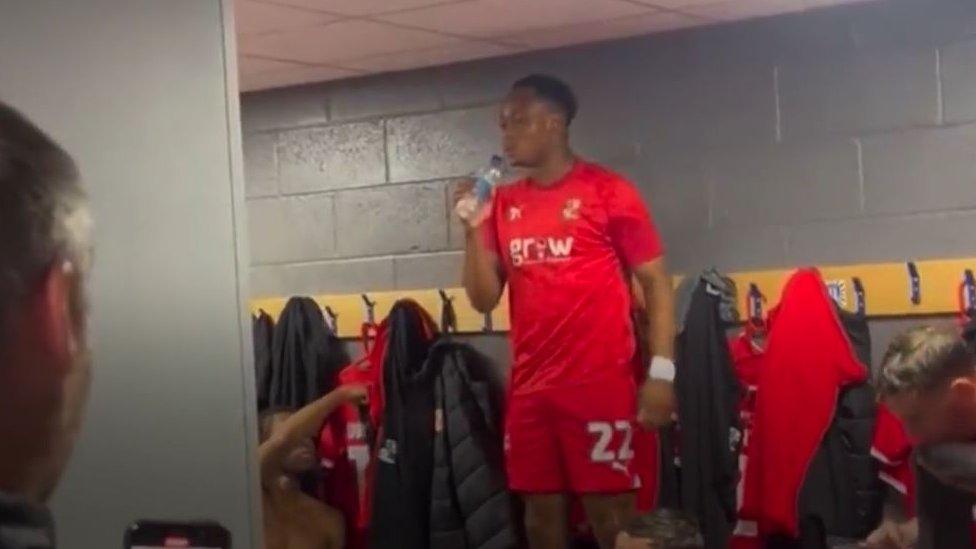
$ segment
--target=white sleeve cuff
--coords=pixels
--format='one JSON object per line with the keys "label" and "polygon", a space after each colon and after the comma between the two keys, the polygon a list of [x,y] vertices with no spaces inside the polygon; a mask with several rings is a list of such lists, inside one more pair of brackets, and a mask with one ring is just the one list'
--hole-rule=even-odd
{"label": "white sleeve cuff", "polygon": [[652,379],[673,382],[675,377],[675,365],[672,360],[661,356],[653,356],[648,372],[649,379]]}

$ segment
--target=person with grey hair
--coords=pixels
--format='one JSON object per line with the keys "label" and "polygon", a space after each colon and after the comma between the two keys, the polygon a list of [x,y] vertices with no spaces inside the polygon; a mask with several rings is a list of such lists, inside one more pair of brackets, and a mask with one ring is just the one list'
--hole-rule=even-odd
{"label": "person with grey hair", "polygon": [[74,161],[59,145],[13,108],[0,102],[0,549],[43,548],[55,546],[53,525],[45,504],[55,488],[70,455],[80,427],[90,379],[90,356],[87,338],[87,307],[85,283],[91,260],[91,221],[87,200]]}
{"label": "person with grey hair", "polygon": [[915,446],[918,520],[906,518],[906,510],[895,500],[885,508],[885,519],[866,541],[865,546],[871,548],[930,548],[971,546],[974,496],[976,492],[976,357],[970,344],[954,331],[930,327],[919,327],[898,335],[892,342],[883,359],[876,383],[879,398],[901,422]]}
{"label": "person with grey hair", "polygon": [[909,435],[920,445],[954,442],[976,442],[976,358],[967,343],[955,332],[931,327],[923,327],[907,331],[893,340],[884,358],[877,380],[877,389],[879,396],[893,413],[901,419]]}

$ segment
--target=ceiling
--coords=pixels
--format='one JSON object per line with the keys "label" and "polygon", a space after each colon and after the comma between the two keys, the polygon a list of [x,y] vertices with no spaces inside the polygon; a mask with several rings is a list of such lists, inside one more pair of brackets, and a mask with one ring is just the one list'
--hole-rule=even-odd
{"label": "ceiling", "polygon": [[806,10],[851,1],[847,0],[235,0],[241,89],[247,91],[437,65],[644,34],[721,22]]}

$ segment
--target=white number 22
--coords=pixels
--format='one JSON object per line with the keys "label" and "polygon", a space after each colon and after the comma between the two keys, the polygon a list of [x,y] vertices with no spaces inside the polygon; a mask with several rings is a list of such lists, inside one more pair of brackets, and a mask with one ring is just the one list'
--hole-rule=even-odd
{"label": "white number 22", "polygon": [[[631,422],[624,420],[618,420],[612,424],[608,422],[590,422],[587,426],[588,432],[596,437],[591,453],[591,460],[598,463],[602,462],[625,461],[632,459],[634,455],[631,445],[633,432]],[[615,452],[609,448],[615,431],[623,434],[623,440],[618,451]]]}

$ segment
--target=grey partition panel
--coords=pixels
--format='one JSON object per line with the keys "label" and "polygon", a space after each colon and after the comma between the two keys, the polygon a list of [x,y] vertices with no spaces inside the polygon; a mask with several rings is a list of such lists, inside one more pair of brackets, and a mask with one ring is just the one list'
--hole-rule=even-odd
{"label": "grey partition panel", "polygon": [[240,269],[247,256],[238,240],[242,197],[233,40],[224,33],[225,8],[219,0],[0,0],[0,97],[19,108],[56,137],[77,158],[93,197],[97,248],[92,287],[95,380],[83,436],[54,504],[62,547],[86,549],[120,547],[123,529],[135,518],[188,519],[216,519],[232,530],[235,548],[256,547],[256,475],[250,459],[255,442],[249,334],[244,315]]}

